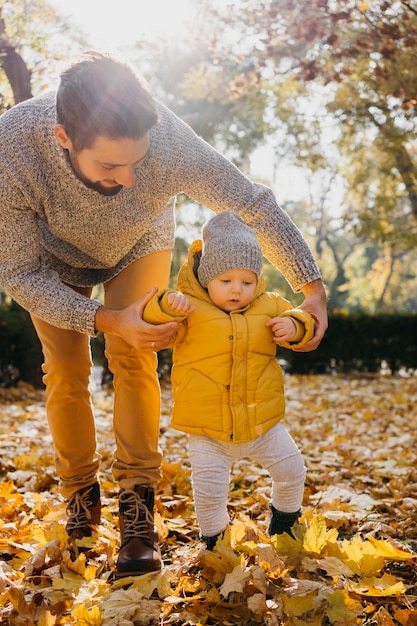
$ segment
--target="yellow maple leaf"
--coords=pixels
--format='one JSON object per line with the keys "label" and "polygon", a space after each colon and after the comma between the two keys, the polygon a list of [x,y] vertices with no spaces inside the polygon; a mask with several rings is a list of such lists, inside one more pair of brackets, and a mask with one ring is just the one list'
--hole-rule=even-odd
{"label": "yellow maple leaf", "polygon": [[355,623],[355,619],[363,610],[362,604],[358,601],[350,597],[349,593],[345,590],[336,590],[333,592],[328,594],[327,598],[329,606],[326,610],[326,614],[332,624],[336,623],[341,626],[345,625],[348,626]]}
{"label": "yellow maple leaf", "polygon": [[279,555],[283,555],[287,556],[293,552],[301,552],[303,547],[302,539],[297,536],[293,538],[286,533],[283,533],[279,535],[273,535],[270,540],[271,544]]}
{"label": "yellow maple leaf", "polygon": [[169,527],[165,520],[162,516],[158,511],[155,511],[154,516],[154,520],[159,539],[161,542],[167,538],[169,534]]}
{"label": "yellow maple leaf", "polygon": [[360,595],[365,596],[377,597],[392,596],[397,596],[405,593],[406,588],[403,582],[398,580],[399,579],[389,574],[385,574],[381,577],[363,578],[357,583],[348,582],[345,587]]}
{"label": "yellow maple leaf", "polygon": [[21,455],[14,457],[14,462],[16,469],[21,470],[33,470],[33,468],[36,468],[39,462],[39,455],[37,451],[34,451],[29,453],[24,453]]}
{"label": "yellow maple leaf", "polygon": [[338,533],[336,529],[327,530],[325,519],[321,516],[314,516],[309,523],[303,539],[303,547],[305,551],[316,554],[321,554],[324,550],[328,542],[335,542],[337,538]]}
{"label": "yellow maple leaf", "polygon": [[76,621],[77,626],[101,626],[102,622],[101,612],[98,606],[88,608],[83,605],[78,605],[73,608],[72,612],[72,616]]}
{"label": "yellow maple leaf", "polygon": [[52,584],[53,589],[58,590],[67,590],[72,593],[76,592],[76,590],[80,588],[84,581],[82,577],[74,572],[65,572],[62,576],[62,578],[57,578],[53,579]]}
{"label": "yellow maple leaf", "polygon": [[150,624],[154,620],[159,620],[161,605],[160,601],[149,600],[145,599],[143,595],[135,589],[121,590],[120,589],[110,593],[105,597],[100,605],[104,623],[110,622],[115,623],[146,623]]}
{"label": "yellow maple leaf", "polygon": [[181,576],[178,581],[174,594],[182,596],[185,594],[195,594],[200,591],[201,587],[203,581],[198,578],[192,578],[188,576]]}
{"label": "yellow maple leaf", "polygon": [[70,552],[67,550],[65,550],[62,555],[64,563],[69,570],[78,574],[84,576],[86,568],[86,557],[85,553],[80,553],[76,560],[72,561]]}
{"label": "yellow maple leaf", "polygon": [[205,598],[205,602],[213,604],[218,604],[221,600],[220,594],[218,589],[216,587],[212,587],[204,594]]}
{"label": "yellow maple leaf", "polygon": [[25,598],[25,593],[24,589],[16,586],[11,586],[8,590],[6,594],[6,598],[10,601],[17,613],[22,615],[29,616],[30,612],[30,608]]}
{"label": "yellow maple leaf", "polygon": [[32,537],[41,545],[39,546],[44,546],[47,542],[47,541],[44,530],[41,526],[35,524],[32,530]]}
{"label": "yellow maple leaf", "polygon": [[417,609],[399,609],[394,612],[393,617],[403,626],[415,626],[417,623]]}
{"label": "yellow maple leaf", "polygon": [[379,572],[383,567],[385,562],[383,557],[377,553],[371,542],[364,540],[359,536],[355,536],[350,540],[344,540],[340,547],[340,553],[342,559],[354,573],[363,576],[369,576]]}
{"label": "yellow maple leaf", "polygon": [[[156,579],[158,595],[161,599],[168,595],[172,592],[171,583],[176,579],[176,575],[168,569],[161,569],[163,570],[157,574],[159,574]],[[147,597],[150,597],[151,594],[147,595],[144,589],[141,589],[142,593]]]}
{"label": "yellow maple leaf", "polygon": [[10,517],[14,517],[16,513],[16,509],[24,504],[24,499],[22,495],[16,491],[16,488],[13,481],[6,481],[1,483],[0,484],[0,506],[2,514],[3,519]]}
{"label": "yellow maple leaf", "polygon": [[56,616],[52,614],[49,610],[46,610],[41,612],[37,620],[37,626],[54,626],[56,623]]}
{"label": "yellow maple leaf", "polygon": [[299,617],[311,611],[317,607],[316,602],[317,594],[315,592],[305,595],[288,596],[285,594],[283,594],[282,599],[285,613],[289,617]]}
{"label": "yellow maple leaf", "polygon": [[369,536],[369,541],[374,548],[377,554],[387,559],[398,561],[403,561],[412,560],[416,558],[416,554],[412,553],[396,548],[391,542],[384,540],[378,540],[371,536]]}
{"label": "yellow maple leaf", "polygon": [[66,531],[64,522],[62,521],[53,520],[49,525],[49,523],[45,525],[45,521],[44,520],[42,528],[38,527],[35,529],[33,531],[34,538],[38,540],[41,545],[45,542],[50,542],[59,539],[59,544],[61,549],[68,545],[68,535]]}
{"label": "yellow maple leaf", "polygon": [[243,555],[236,555],[232,549],[224,546],[219,546],[216,551],[205,551],[201,554],[200,561],[206,566],[211,568],[218,573],[230,573],[236,566],[236,565],[241,563],[244,558]]}
{"label": "yellow maple leaf", "polygon": [[323,620],[323,614],[322,612],[313,617],[309,616],[308,619],[308,623],[305,618],[299,619],[295,617],[290,621],[292,622],[288,622],[288,626],[322,626]]}
{"label": "yellow maple leaf", "polygon": [[20,495],[16,492],[16,488],[12,480],[8,481],[5,481],[0,483],[0,497],[4,497],[7,501],[8,499],[16,497]]}
{"label": "yellow maple leaf", "polygon": [[124,587],[129,584],[133,588],[137,590],[147,598],[151,596],[155,589],[159,587],[159,585],[164,586],[164,579],[170,576],[169,570],[163,570],[161,571],[156,571],[137,576],[124,577],[112,583],[112,588],[113,590]]}
{"label": "yellow maple leaf", "polygon": [[97,565],[89,564],[85,569],[83,576],[86,581],[92,581],[95,579],[98,569]]}
{"label": "yellow maple leaf", "polygon": [[233,525],[230,527],[231,537],[231,541],[232,545],[241,544],[245,539],[247,532],[246,526],[244,522],[240,521],[234,521]]}

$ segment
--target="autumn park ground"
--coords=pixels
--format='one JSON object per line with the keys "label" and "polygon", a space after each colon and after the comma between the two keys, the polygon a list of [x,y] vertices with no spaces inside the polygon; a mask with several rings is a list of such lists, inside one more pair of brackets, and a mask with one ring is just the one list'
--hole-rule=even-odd
{"label": "autumn park ground", "polygon": [[170,390],[166,381],[162,382],[161,446],[163,453],[163,476],[157,492],[156,519],[162,542],[164,565],[162,572],[115,581],[112,577],[118,542],[117,521],[117,490],[110,473],[113,444],[111,422],[112,396],[110,389],[96,388],[93,395],[97,420],[98,444],[102,458],[103,522],[96,537],[75,551],[69,547],[65,530],[65,504],[59,494],[53,466],[53,451],[45,414],[43,393],[24,386],[13,389],[0,389],[0,512],[0,623],[19,626],[69,624],[85,626],[122,626],[154,624],[197,625],[223,625],[314,626],[363,624],[370,626],[417,626],[417,375],[304,376],[286,375],[287,425],[303,452],[307,473],[303,515],[294,532],[295,538],[266,535],[270,484],[266,472],[244,459],[234,465],[230,493],[231,527],[213,552],[207,552],[199,541],[190,488],[190,475],[185,436],[169,428]]}

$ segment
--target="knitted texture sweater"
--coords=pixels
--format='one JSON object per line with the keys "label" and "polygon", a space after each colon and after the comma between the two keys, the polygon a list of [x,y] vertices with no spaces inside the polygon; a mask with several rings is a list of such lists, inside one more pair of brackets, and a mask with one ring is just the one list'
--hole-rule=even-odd
{"label": "knitted texture sweater", "polygon": [[100,303],[76,293],[66,285],[93,286],[111,279],[132,262],[152,252],[171,249],[174,243],[174,197],[182,192],[217,213],[227,210],[236,211],[256,232],[264,254],[284,275],[295,291],[321,276],[304,238],[285,212],[278,205],[269,187],[253,183],[229,161],[194,133],[191,128],[161,104],[157,103],[160,120],[150,131],[150,148],[144,161],[136,171],[136,184],[131,188],[124,188],[115,196],[108,197],[86,187],[74,174],[66,152],[58,144],[52,132],[56,123],[55,93],[48,93],[19,104],[0,116],[0,283],[13,298],[30,312],[56,326],[90,334],[95,334],[95,315]]}

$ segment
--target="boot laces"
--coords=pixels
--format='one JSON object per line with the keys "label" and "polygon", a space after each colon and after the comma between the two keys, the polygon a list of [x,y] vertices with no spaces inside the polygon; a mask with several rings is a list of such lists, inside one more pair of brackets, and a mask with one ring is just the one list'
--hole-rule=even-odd
{"label": "boot laces", "polygon": [[149,540],[150,529],[153,528],[154,520],[152,515],[138,494],[132,490],[125,490],[120,495],[119,500],[121,504],[121,512],[124,522],[124,543],[130,540],[138,537]]}
{"label": "boot laces", "polygon": [[91,497],[93,488],[91,488],[83,492],[76,492],[67,504],[66,511],[68,516],[67,527],[67,532],[72,533],[75,529],[83,528],[88,525],[91,519],[91,510],[94,505],[94,503]]}

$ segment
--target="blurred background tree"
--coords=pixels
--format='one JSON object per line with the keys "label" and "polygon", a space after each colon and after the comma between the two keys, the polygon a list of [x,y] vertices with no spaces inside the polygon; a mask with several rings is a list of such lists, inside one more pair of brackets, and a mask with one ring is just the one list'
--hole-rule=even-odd
{"label": "blurred background tree", "polygon": [[72,30],[68,21],[53,7],[44,0],[0,0],[0,113],[14,105],[29,98],[50,87],[50,82],[54,83],[56,79],[55,73],[65,60],[74,55],[88,42],[77,30]]}
{"label": "blurred background tree", "polygon": [[[216,3],[200,1],[199,23],[186,42],[186,55],[179,58],[169,47],[159,49],[162,57],[154,56],[153,76],[173,109],[192,124],[198,132],[214,143],[249,173],[252,154],[264,141],[273,147],[278,181],[280,167],[290,163],[301,169],[304,178],[305,196],[297,204],[288,197],[285,206],[312,245],[329,288],[330,306],[376,310],[416,310],[417,175],[415,110],[417,103],[417,78],[413,70],[417,51],[417,12],[410,2],[375,0],[371,3],[348,0],[243,0],[239,2]],[[279,184],[275,184],[277,196],[281,200]]]}
{"label": "blurred background tree", "polygon": [[[187,38],[142,37],[138,43],[125,46],[123,53],[148,79],[156,96],[253,178],[273,187],[279,201],[293,218],[313,248],[329,290],[331,308],[364,309],[370,311],[417,311],[416,245],[417,235],[417,193],[415,111],[417,103],[417,79],[414,69],[417,46],[417,12],[410,1],[302,0],[192,0]],[[82,33],[45,0],[0,0],[0,110],[56,85],[58,70],[66,59],[91,46],[87,34]],[[210,211],[181,196],[177,210],[178,236],[172,275],[173,281],[191,240],[199,236],[199,230]],[[284,279],[267,265],[268,286],[294,298]]]}

